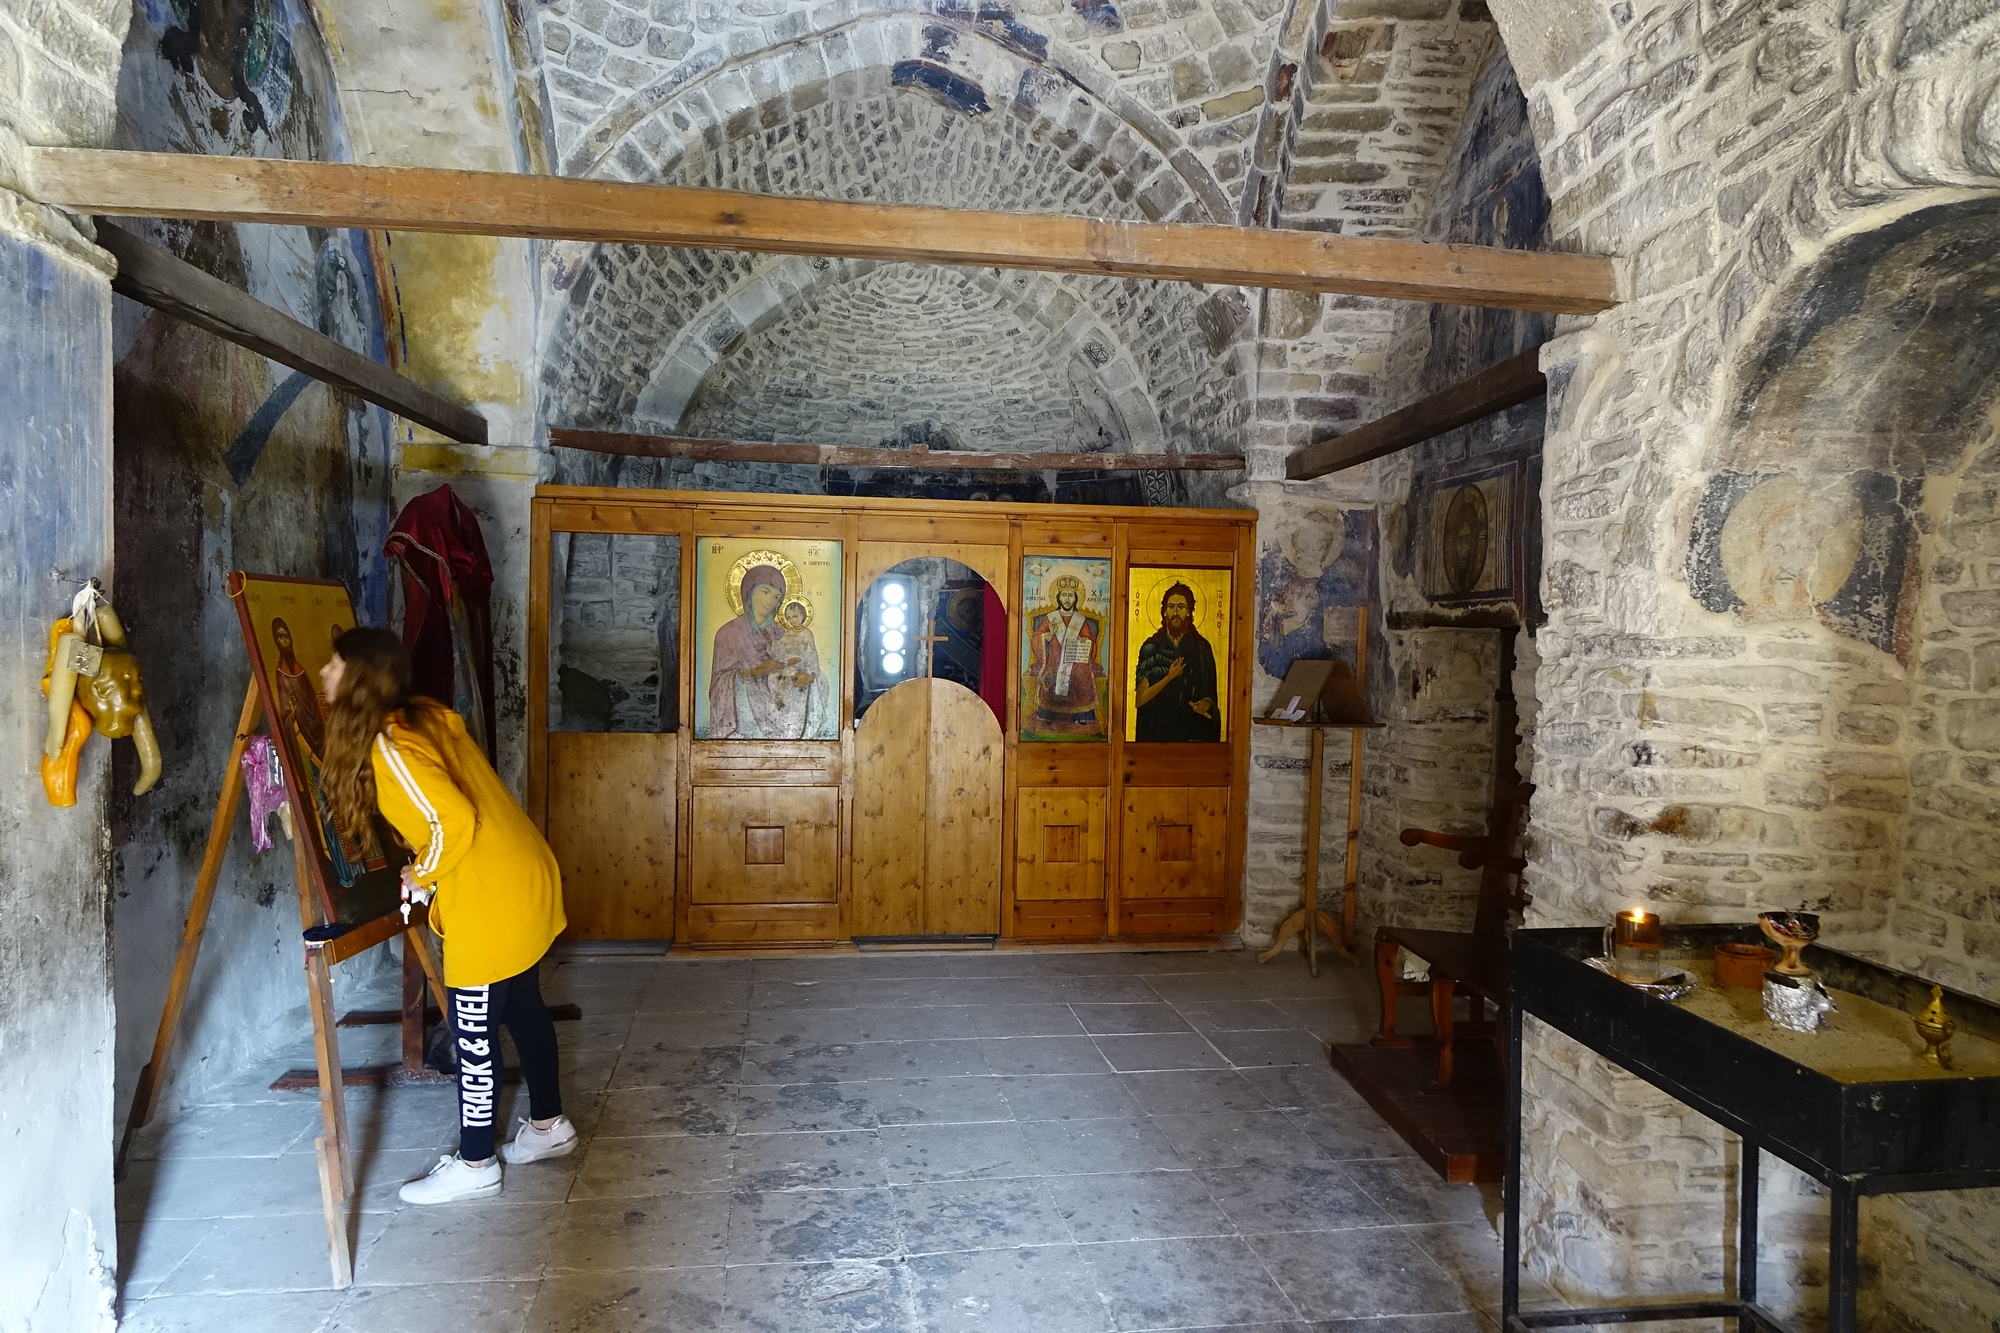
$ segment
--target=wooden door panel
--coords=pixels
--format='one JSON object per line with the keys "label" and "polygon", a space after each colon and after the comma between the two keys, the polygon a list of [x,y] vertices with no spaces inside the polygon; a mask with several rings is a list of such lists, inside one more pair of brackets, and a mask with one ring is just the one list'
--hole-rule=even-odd
{"label": "wooden door panel", "polygon": [[672,733],[598,733],[550,732],[546,834],[560,869],[567,926],[563,938],[586,940],[667,940],[673,936],[674,849],[676,818],[676,736]]}
{"label": "wooden door panel", "polygon": [[1142,787],[1125,789],[1121,834],[1122,890],[1123,899],[1182,899],[1223,897],[1229,891],[1223,882],[1227,843],[1229,788],[1220,787]]}
{"label": "wooden door panel", "polygon": [[1016,901],[1103,900],[1105,890],[1106,791],[1102,788],[1024,788],[1016,793]]}
{"label": "wooden door panel", "polygon": [[838,789],[833,787],[695,788],[691,812],[691,902],[698,904],[768,903],[833,903],[836,896],[836,853],[838,838]]}
{"label": "wooden door panel", "polygon": [[855,733],[856,762],[852,839],[852,934],[863,937],[912,936],[923,933],[930,698],[927,680],[902,682],[873,702]]}
{"label": "wooden door panel", "polygon": [[975,694],[951,682],[926,677],[897,684],[870,707],[856,733],[852,933],[859,937],[998,934],[1004,737],[988,706]]}
{"label": "wooden door panel", "polygon": [[999,934],[1005,739],[991,709],[974,693],[952,682],[932,679],[930,685],[927,791],[928,835],[925,911],[925,933],[937,935],[995,935]]}

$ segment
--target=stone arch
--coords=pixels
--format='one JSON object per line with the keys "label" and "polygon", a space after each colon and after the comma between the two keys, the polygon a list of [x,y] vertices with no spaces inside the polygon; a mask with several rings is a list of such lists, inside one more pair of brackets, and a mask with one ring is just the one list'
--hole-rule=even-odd
{"label": "stone arch", "polygon": [[[759,269],[751,278],[715,300],[676,334],[638,399],[636,411],[641,424],[670,433],[678,431],[685,411],[726,349],[784,319],[826,286],[862,277],[884,266],[880,262],[791,257]],[[998,279],[993,270],[971,270],[973,282],[1006,299],[1045,329],[1052,347],[1083,367],[1115,407],[1122,433],[1133,450],[1159,452],[1166,448],[1157,408],[1139,388],[1141,380],[1131,351],[1089,309],[1079,309],[1064,322],[1051,319],[1050,289],[1060,285],[1050,274],[1030,274],[1024,292]]]}
{"label": "stone arch", "polygon": [[1093,61],[1011,21],[996,25],[966,19],[964,10],[916,13],[884,9],[848,17],[829,5],[801,16],[787,41],[728,58],[718,49],[689,58],[608,109],[565,150],[563,173],[574,176],[608,175],[629,180],[656,179],[674,168],[676,142],[713,131],[734,117],[766,109],[779,97],[847,74],[905,69],[940,96],[960,98],[978,115],[1003,107],[1052,120],[1058,131],[1106,153],[1120,136],[1151,158],[1151,174],[1170,174],[1178,185],[1158,190],[1160,211],[1151,215],[1193,221],[1224,221],[1231,212],[1226,196],[1213,174],[1160,116],[1105,75]]}
{"label": "stone arch", "polygon": [[[638,126],[626,145],[635,151],[650,127],[673,137],[651,139],[643,169],[651,178],[705,185],[872,199],[1157,216],[1200,209],[1181,193],[1180,176],[1082,94],[1036,105],[1016,99],[975,114],[916,77],[898,77],[907,64],[876,64],[813,84],[802,97],[773,87],[769,102],[733,110],[709,91],[663,108]],[[547,250],[548,285],[569,298],[545,304],[544,417],[579,424],[624,423],[688,401],[699,354],[683,331],[742,307],[754,318],[790,308],[776,298],[803,271],[796,263],[733,254],[558,243]],[[1079,275],[995,275],[982,279],[994,291],[1025,298],[1037,322],[1089,354],[1092,395],[1115,403],[1127,434],[1169,448],[1229,449],[1245,413],[1239,388],[1246,305],[1239,296],[1181,285]]]}

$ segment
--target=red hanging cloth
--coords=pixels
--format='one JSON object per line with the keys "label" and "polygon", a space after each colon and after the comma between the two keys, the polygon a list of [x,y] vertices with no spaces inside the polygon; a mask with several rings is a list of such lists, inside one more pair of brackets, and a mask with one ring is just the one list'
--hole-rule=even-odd
{"label": "red hanging cloth", "polygon": [[407,504],[394,523],[383,553],[399,562],[404,600],[403,641],[412,658],[414,691],[448,704],[463,716],[475,738],[493,759],[495,730],[494,673],[490,600],[493,572],[477,517],[445,484]]}

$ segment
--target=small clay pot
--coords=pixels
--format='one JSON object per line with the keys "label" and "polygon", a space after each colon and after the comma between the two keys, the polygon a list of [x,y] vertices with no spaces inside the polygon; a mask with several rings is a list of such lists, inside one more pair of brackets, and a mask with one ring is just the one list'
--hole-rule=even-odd
{"label": "small clay pot", "polygon": [[1760,945],[1737,943],[1723,943],[1715,947],[1716,976],[1719,984],[1728,987],[1759,989],[1763,986],[1764,974],[1776,960],[1775,951]]}

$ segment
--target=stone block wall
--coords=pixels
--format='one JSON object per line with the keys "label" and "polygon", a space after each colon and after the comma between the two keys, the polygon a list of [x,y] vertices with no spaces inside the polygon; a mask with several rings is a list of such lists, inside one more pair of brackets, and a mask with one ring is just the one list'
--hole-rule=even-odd
{"label": "stone block wall", "polygon": [[[2000,14],[1923,0],[1877,4],[1639,3],[1557,24],[1513,0],[1493,6],[1525,84],[1558,246],[1628,255],[1633,299],[1591,322],[1568,322],[1542,353],[1552,383],[1544,461],[1549,626],[1539,634],[1531,885],[1537,923],[1597,923],[1631,902],[1656,902],[1672,919],[1731,918],[1804,900],[1827,910],[1827,941],[1994,993],[1977,960],[1985,896],[1956,891],[1995,870],[1980,833],[1978,695],[1968,673],[1984,627],[1962,622],[1981,591],[1939,518],[1980,512],[1982,484],[1963,472],[1991,432],[1992,367],[1978,358],[1924,379],[1904,359],[1912,348],[1981,346],[1984,242],[1967,240],[2000,190],[2000,131],[1984,113],[2000,84]],[[1570,1294],[1713,1290],[1726,1273],[1729,1143],[1581,1052],[1541,1034],[1533,1041],[1539,1118],[1530,1135],[1529,1247],[1544,1275]],[[1990,1198],[1874,1202],[1864,1216],[1864,1327],[1983,1328],[2000,1298],[2000,1275],[1983,1255],[1994,1217]],[[1824,1204],[1791,1173],[1774,1167],[1766,1185],[1789,1203],[1762,1258],[1775,1305],[1808,1311],[1822,1299]],[[1936,331],[1898,303],[1915,291],[1960,303]],[[1944,674],[1924,684],[1925,650]],[[1967,653],[1962,690],[1951,651]]]}
{"label": "stone block wall", "polygon": [[550,724],[551,730],[676,731],[681,550],[678,538],[576,533],[555,536],[551,605],[560,609],[550,622],[551,681]]}

